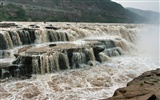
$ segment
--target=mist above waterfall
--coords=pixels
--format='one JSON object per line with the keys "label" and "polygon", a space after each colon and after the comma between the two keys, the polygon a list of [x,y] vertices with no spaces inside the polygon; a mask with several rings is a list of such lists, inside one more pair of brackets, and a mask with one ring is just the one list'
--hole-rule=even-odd
{"label": "mist above waterfall", "polygon": [[160,36],[159,29],[160,27],[157,25],[146,25],[145,27],[141,27],[143,28],[138,31],[139,32],[137,38],[138,36],[138,41],[136,41],[137,47],[141,52],[143,54],[147,56],[152,57],[156,59],[159,59],[159,49],[160,45],[159,36]]}

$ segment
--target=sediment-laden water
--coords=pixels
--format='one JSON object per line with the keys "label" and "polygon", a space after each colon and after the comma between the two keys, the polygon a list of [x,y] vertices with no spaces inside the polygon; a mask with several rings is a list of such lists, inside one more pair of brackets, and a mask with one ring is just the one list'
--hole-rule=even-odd
{"label": "sediment-laden water", "polygon": [[[0,53],[1,61],[0,59],[1,75],[1,83],[0,85],[1,99],[16,100],[26,99],[27,100],[38,100],[36,99],[45,100],[90,100],[105,99],[113,95],[114,92],[117,88],[125,86],[128,82],[142,73],[146,71],[154,69],[159,68],[159,57],[154,55],[159,55],[157,46],[159,45],[157,40],[160,34],[156,30],[155,26],[149,25],[114,24],[103,24],[95,23],[97,24],[85,23],[24,23],[17,23],[19,27],[8,28],[10,29],[4,28],[0,31],[0,39],[1,43],[0,48]],[[26,79],[26,78],[29,74],[30,78]],[[13,57],[16,53],[17,58]],[[145,39],[151,39],[149,41]]]}

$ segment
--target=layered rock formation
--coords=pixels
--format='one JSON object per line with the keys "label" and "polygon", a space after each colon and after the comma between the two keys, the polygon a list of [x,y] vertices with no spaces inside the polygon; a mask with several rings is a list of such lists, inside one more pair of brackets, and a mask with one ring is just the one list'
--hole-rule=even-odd
{"label": "layered rock formation", "polygon": [[[28,76],[29,78],[33,74],[42,74],[55,72],[60,70],[71,69],[81,68],[85,66],[85,65],[89,65],[94,66],[97,62],[102,63],[109,61],[111,57],[122,55],[126,52],[130,52],[132,45],[127,45],[127,43],[133,43],[136,37],[136,31],[133,29],[139,25],[122,25],[118,26],[111,24],[98,24],[74,23],[54,23],[48,24],[44,23],[40,23],[39,27],[38,25],[25,23],[29,25],[25,25],[19,23],[19,25],[10,27],[10,29],[5,27],[0,33],[0,56],[3,61],[3,59],[12,57],[13,61],[4,63],[4,62],[0,62],[0,78]],[[97,38],[87,38],[87,37],[98,36],[102,38],[95,37]],[[83,39],[79,41],[81,42],[76,42],[77,39]]]}
{"label": "layered rock formation", "polygon": [[121,88],[116,90],[113,96],[113,97],[106,99],[107,100],[159,100],[160,98],[160,69],[156,69],[156,70],[149,71],[144,73],[140,76],[134,79],[130,82],[127,85],[127,87]]}

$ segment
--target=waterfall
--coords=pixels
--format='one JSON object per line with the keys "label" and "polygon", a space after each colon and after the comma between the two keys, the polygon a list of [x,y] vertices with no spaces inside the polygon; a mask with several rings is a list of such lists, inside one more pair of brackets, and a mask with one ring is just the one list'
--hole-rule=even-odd
{"label": "waterfall", "polygon": [[54,52],[53,55],[53,60],[56,70],[59,71],[60,70],[59,63],[59,59],[58,61],[59,57],[58,55],[60,54],[58,52]]}
{"label": "waterfall", "polygon": [[111,58],[103,52],[101,52],[97,55],[99,56],[99,60],[101,63],[109,61],[111,61]]}
{"label": "waterfall", "polygon": [[35,37],[34,31],[32,30],[27,30],[29,31],[24,30],[20,30],[18,31],[17,31],[20,37],[20,39],[23,45],[31,44],[34,43]]}
{"label": "waterfall", "polygon": [[56,65],[57,67],[55,60],[55,55],[54,54],[50,54],[49,56],[49,60],[50,72],[57,72],[55,71],[59,69],[60,68],[57,69]]}
{"label": "waterfall", "polygon": [[51,42],[53,42],[58,41],[58,37],[59,38],[56,32],[51,30],[49,31],[47,31],[48,40]]}
{"label": "waterfall", "polygon": [[102,44],[103,42],[106,47],[104,48],[111,48],[115,47],[114,41],[110,40],[104,40],[106,41],[102,41],[101,40]]}
{"label": "waterfall", "polygon": [[34,42],[36,43],[34,44],[43,43],[42,40],[41,33],[39,31],[35,31],[35,36],[36,38]]}
{"label": "waterfall", "polygon": [[40,67],[39,63],[40,57],[36,56],[32,56],[32,64],[33,72],[31,73],[36,74],[40,74]]}
{"label": "waterfall", "polygon": [[108,56],[110,57],[122,55],[123,54],[123,50],[121,48],[117,47],[114,48],[106,49],[102,52],[104,53]]}
{"label": "waterfall", "polygon": [[70,69],[69,63],[69,59],[68,59],[67,55],[64,55],[66,54],[59,52],[55,52],[57,53],[45,54],[44,54],[40,56],[33,56],[32,59],[33,75],[34,74],[42,73],[40,74],[50,73],[54,72],[58,70]]}
{"label": "waterfall", "polygon": [[48,72],[47,68],[48,70],[48,56],[47,55],[43,55],[41,56],[40,57],[40,64],[41,70],[41,74],[44,74]]}
{"label": "waterfall", "polygon": [[78,68],[82,67],[81,66],[81,64],[85,64],[86,62],[86,55],[82,52],[73,52],[72,63],[72,67],[73,69]]}
{"label": "waterfall", "polygon": [[69,59],[68,59],[67,55],[63,54],[65,53],[60,53],[59,56],[59,66],[61,70],[68,69],[70,69],[69,63]]}
{"label": "waterfall", "polygon": [[[12,56],[13,56],[13,52],[18,56],[13,63],[12,68],[14,65],[14,72],[17,73],[16,75],[12,74],[10,75],[15,76],[31,74],[39,74],[52,73],[61,70],[70,69],[74,69],[83,67],[85,65],[93,65],[97,62],[102,63],[106,61],[110,61],[110,57],[113,57],[122,55],[127,52],[128,52],[133,49],[132,45],[136,39],[136,32],[134,28],[132,27],[126,28],[126,26],[124,25],[117,26],[111,25],[89,25],[81,24],[83,25],[66,27],[62,25],[59,29],[55,30],[51,29],[47,29],[42,26],[43,27],[35,29],[29,28],[13,29],[11,28],[10,30],[6,29],[7,30],[0,31],[0,57],[3,58],[8,58]],[[65,45],[65,41],[74,41],[78,39],[81,39],[85,44],[84,46],[71,42],[69,44]],[[38,48],[38,46],[34,48],[34,45],[33,46],[25,47],[22,45],[31,45],[29,44],[45,44],[46,47],[45,47]],[[64,44],[58,46],[59,43],[52,43],[56,45],[48,45],[49,42],[56,42],[60,40],[62,44],[64,41]],[[91,41],[86,41],[88,37],[92,39]],[[50,51],[44,49],[49,47]],[[96,38],[100,36],[102,37],[98,38]],[[18,46],[22,46],[23,47],[18,47]],[[41,49],[43,49],[42,51],[41,53]],[[18,55],[17,53],[19,50]]]}
{"label": "waterfall", "polygon": [[6,41],[8,42],[8,49],[12,49],[13,47],[13,43],[8,32],[5,32]]}
{"label": "waterfall", "polygon": [[69,41],[70,40],[70,36],[68,34],[68,32],[67,34],[64,30],[64,32],[62,31],[48,30],[47,32],[46,30],[47,37],[49,42],[64,41]]}
{"label": "waterfall", "polygon": [[90,49],[85,49],[85,51],[84,51],[86,55],[86,60],[89,61],[95,61],[95,56],[94,55],[93,48],[88,48]]}
{"label": "waterfall", "polygon": [[[19,34],[15,31],[8,31],[11,38],[12,42],[14,46],[21,46],[22,44],[22,42],[21,42]],[[27,38],[27,37],[26,36],[26,38]]]}
{"label": "waterfall", "polygon": [[[11,46],[12,42],[11,42],[11,39],[9,38],[7,39],[8,35],[4,35],[7,34],[6,32],[5,33],[0,33],[0,50],[5,50],[13,47],[11,47],[12,45]],[[6,37],[7,36],[7,37]],[[10,43],[9,42],[10,42]],[[10,44],[10,45],[9,44]]]}
{"label": "waterfall", "polygon": [[[91,26],[77,27],[73,27],[65,29],[65,28],[58,30],[54,30],[42,28],[40,29],[19,29],[15,30],[3,31],[0,33],[1,44],[0,47],[1,50],[6,49],[11,49],[14,47],[23,45],[36,44],[40,44],[48,42],[65,41],[74,41],[74,40],[83,38],[93,36],[107,36],[105,35],[112,36],[117,36],[126,40],[127,41],[134,42],[136,38],[136,33],[137,33],[134,29],[130,28],[126,28],[125,26],[118,26],[109,25],[105,26],[99,26],[95,27]],[[106,47],[109,48],[114,45],[112,41],[105,41],[104,45],[105,44],[110,47]],[[3,46],[1,46],[2,45],[3,43]]]}

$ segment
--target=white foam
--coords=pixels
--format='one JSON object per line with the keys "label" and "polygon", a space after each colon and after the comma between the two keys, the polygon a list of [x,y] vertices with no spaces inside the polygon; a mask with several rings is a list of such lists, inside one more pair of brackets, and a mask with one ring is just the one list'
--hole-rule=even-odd
{"label": "white foam", "polygon": [[[32,86],[36,87],[39,90],[40,94],[36,95],[32,98],[33,100],[40,99],[47,99],[52,100],[57,99],[57,100],[61,99],[68,100],[72,99],[75,100],[79,99],[82,100],[90,100],[105,99],[113,95],[114,91],[118,88],[126,86],[126,84],[134,78],[140,75],[144,72],[150,70],[157,69],[155,68],[160,68],[159,61],[159,59],[158,59],[152,55],[152,57],[148,56],[145,56],[146,52],[141,53],[141,50],[137,52],[136,51],[130,55],[124,55],[119,57],[115,57],[109,62],[103,63],[103,64],[92,67],[87,66],[86,68],[73,70],[67,70],[50,74],[42,75],[35,75],[30,79],[19,81],[21,80],[14,80],[1,83],[1,85],[7,92],[11,94],[11,95],[5,98],[6,99],[10,100],[19,99],[25,99],[24,95],[23,95],[27,89],[28,89]],[[82,40],[77,40],[79,41],[73,42],[76,44],[86,43]],[[34,90],[30,89],[31,96]],[[113,37],[107,37],[113,39],[117,37],[118,36],[111,38]],[[144,45],[142,41],[138,42]],[[101,39],[104,37],[97,37]],[[42,44],[45,45],[47,44]],[[40,46],[42,45],[37,45]]]}
{"label": "white foam", "polygon": [[[160,67],[157,63],[157,61],[152,59],[136,55],[136,56],[125,55],[125,56],[118,57],[114,57],[111,62],[98,66],[90,67],[83,69],[71,70],[49,74],[43,75],[36,75],[32,77],[32,79],[25,80],[21,81],[13,81],[9,82],[1,83],[4,88],[10,93],[13,94],[6,99],[13,99],[17,97],[22,95],[27,88],[29,88],[29,86],[25,86],[25,84],[31,84],[39,89],[40,93],[39,95],[35,97],[35,99],[40,98],[40,99],[44,98],[53,99],[62,99],[60,98],[66,99],[70,97],[70,96],[75,99],[79,98],[84,100],[93,99],[107,98],[113,95],[114,92],[117,88],[124,87],[126,84],[128,82],[139,75],[146,71],[158,68]],[[16,85],[18,83],[24,85],[24,87],[17,90]],[[48,84],[52,84],[53,86],[60,87],[58,91]],[[19,98],[24,100],[24,97]],[[96,86],[92,84],[97,84],[97,86]]]}

